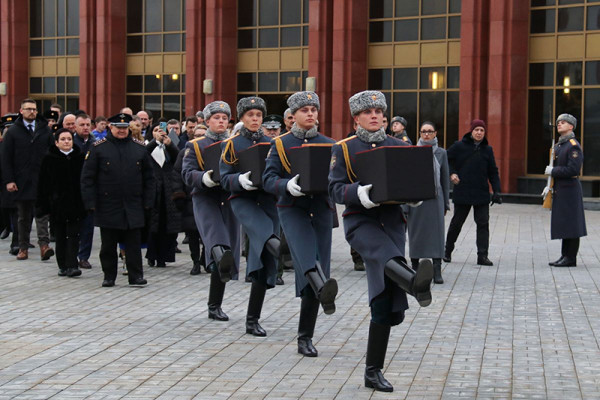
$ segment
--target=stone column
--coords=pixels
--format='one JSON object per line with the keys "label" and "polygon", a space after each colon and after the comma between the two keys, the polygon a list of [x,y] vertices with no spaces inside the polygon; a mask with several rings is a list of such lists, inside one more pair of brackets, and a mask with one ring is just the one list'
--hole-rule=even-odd
{"label": "stone column", "polygon": [[19,112],[21,100],[28,96],[29,72],[29,10],[27,1],[17,0],[1,0],[0,5],[0,82],[5,82],[7,87],[7,95],[0,95],[0,114],[11,112]]}

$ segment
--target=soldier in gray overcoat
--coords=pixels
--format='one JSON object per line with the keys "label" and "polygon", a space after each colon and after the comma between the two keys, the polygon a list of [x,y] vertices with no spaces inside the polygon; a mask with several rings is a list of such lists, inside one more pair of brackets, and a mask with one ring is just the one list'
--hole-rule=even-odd
{"label": "soldier in gray overcoat", "polygon": [[384,377],[382,372],[391,326],[400,324],[404,318],[404,312],[408,307],[406,293],[413,295],[421,306],[428,306],[431,302],[430,285],[433,273],[431,260],[422,260],[416,273],[406,263],[404,257],[405,225],[401,206],[396,204],[377,204],[371,201],[369,194],[372,185],[364,185],[358,180],[352,165],[357,153],[385,146],[407,146],[405,142],[387,135],[383,128],[383,116],[387,106],[384,95],[377,91],[365,91],[356,94],[349,99],[350,110],[357,124],[356,135],[338,142],[332,149],[332,156],[329,177],[329,193],[333,201],[346,206],[343,217],[346,240],[364,259],[367,275],[371,312],[365,374],[365,386],[380,391],[389,392],[393,391],[393,387]]}
{"label": "soldier in gray overcoat", "polygon": [[583,164],[583,154],[580,144],[575,138],[574,130],[577,124],[577,119],[569,114],[561,114],[557,119],[557,130],[560,135],[558,142],[555,146],[555,159],[553,167],[547,165],[545,175],[550,175],[554,178],[551,224],[551,239],[562,239],[561,258],[548,264],[557,267],[575,267],[577,254],[579,249],[580,237],[587,236],[581,184],[578,178]]}
{"label": "soldier in gray overcoat", "polygon": [[208,301],[208,318],[226,322],[229,318],[221,308],[226,282],[238,278],[240,253],[239,238],[240,225],[232,211],[229,198],[230,193],[222,188],[219,183],[212,179],[213,170],[205,170],[203,154],[204,149],[210,145],[228,138],[227,127],[231,113],[229,105],[222,101],[216,101],[207,105],[204,110],[205,122],[209,125],[205,136],[191,141],[186,144],[182,168],[182,176],[185,183],[192,188],[192,198],[195,222],[205,247],[206,265],[211,267],[211,278]]}
{"label": "soldier in gray overcoat", "polygon": [[434,168],[436,179],[436,198],[424,201],[421,206],[415,208],[407,206],[404,207],[407,217],[409,244],[409,253],[411,258],[413,269],[418,268],[419,258],[432,258],[434,271],[434,282],[441,285],[443,281],[441,270],[441,262],[444,255],[445,229],[445,223],[444,216],[450,208],[449,197],[449,169],[446,151],[438,146],[437,131],[434,123],[427,121],[421,124],[419,141],[416,146],[432,146],[434,158]]}
{"label": "soldier in gray overcoat", "polygon": [[231,192],[230,200],[232,209],[248,236],[249,242],[247,262],[247,274],[252,281],[246,320],[246,332],[255,336],[266,336],[266,332],[259,323],[260,316],[265,296],[266,290],[274,287],[277,275],[277,259],[279,255],[280,242],[278,237],[279,227],[279,220],[277,214],[275,196],[253,185],[249,171],[238,171],[238,153],[258,143],[269,143],[271,139],[263,134],[262,125],[263,117],[266,113],[266,105],[263,99],[259,97],[244,97],[237,103],[237,114],[244,125],[237,134],[222,143],[223,152],[220,163],[221,183],[224,189]]}

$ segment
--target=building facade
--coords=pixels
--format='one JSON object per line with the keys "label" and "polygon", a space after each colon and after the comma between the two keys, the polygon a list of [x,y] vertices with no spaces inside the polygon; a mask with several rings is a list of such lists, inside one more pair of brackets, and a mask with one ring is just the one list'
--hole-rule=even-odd
{"label": "building facade", "polygon": [[555,117],[562,112],[572,113],[580,122],[575,133],[585,149],[584,179],[600,181],[600,118],[595,115],[600,106],[600,0],[150,0],[3,0],[0,5],[0,82],[6,83],[6,93],[0,96],[0,113],[18,110],[20,100],[28,96],[39,100],[44,110],[55,101],[72,110],[80,107],[92,115],[111,115],[126,105],[134,110],[149,109],[156,115],[178,118],[193,114],[211,100],[223,99],[233,106],[241,96],[258,95],[266,99],[270,113],[283,113],[286,98],[295,91],[314,88],[321,98],[320,130],[336,139],[344,138],[353,127],[347,101],[352,94],[365,89],[381,90],[388,98],[389,116],[402,115],[408,120],[408,134],[416,140],[419,123],[429,119],[438,125],[440,143],[447,147],[467,132],[471,119],[485,119],[500,170],[503,192],[517,192],[517,177],[541,175],[547,162]]}

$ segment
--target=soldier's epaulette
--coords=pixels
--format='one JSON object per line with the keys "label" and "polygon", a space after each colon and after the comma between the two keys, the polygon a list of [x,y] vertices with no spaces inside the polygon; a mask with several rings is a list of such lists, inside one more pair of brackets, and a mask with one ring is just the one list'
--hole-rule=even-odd
{"label": "soldier's epaulette", "polygon": [[139,140],[135,138],[132,138],[133,142],[138,144],[144,146],[146,145],[144,141]]}
{"label": "soldier's epaulette", "polygon": [[203,137],[196,138],[189,141],[191,143],[192,143],[202,140],[206,138],[205,136],[201,136]]}
{"label": "soldier's epaulette", "polygon": [[101,138],[103,139],[98,140],[93,143],[95,147],[96,146],[97,146],[107,141],[107,139],[105,138]]}
{"label": "soldier's epaulette", "polygon": [[355,135],[350,137],[349,137],[341,140],[335,143],[339,145],[339,144],[344,143],[353,139],[357,138],[357,136]]}
{"label": "soldier's epaulette", "polygon": [[578,145],[577,141],[574,139],[570,139],[570,141],[571,145],[575,146]]}

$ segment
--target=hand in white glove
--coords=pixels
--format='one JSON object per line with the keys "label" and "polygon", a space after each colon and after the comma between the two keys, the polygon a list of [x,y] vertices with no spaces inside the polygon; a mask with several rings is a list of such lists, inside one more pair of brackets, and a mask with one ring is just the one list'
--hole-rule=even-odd
{"label": "hand in white glove", "polygon": [[306,194],[301,191],[301,187],[298,184],[299,175],[298,174],[289,180],[286,186],[287,190],[292,196],[297,197],[303,196]]}
{"label": "hand in white glove", "polygon": [[544,175],[551,175],[553,168],[552,166],[546,166]]}
{"label": "hand in white glove", "polygon": [[414,202],[406,203],[408,206],[413,207],[415,208],[420,206],[421,204],[422,206],[423,201],[418,201],[420,202]]}
{"label": "hand in white glove", "polygon": [[206,187],[211,188],[216,186],[220,184],[219,183],[212,180],[212,176],[213,170],[209,170],[205,172],[202,177],[202,182]]}
{"label": "hand in white glove", "polygon": [[361,203],[366,209],[370,209],[378,206],[381,205],[373,202],[372,202],[369,196],[369,193],[372,187],[372,183],[367,185],[359,185],[357,190],[357,194]]}
{"label": "hand in white glove", "polygon": [[548,193],[549,193],[551,189],[550,188],[546,186],[541,194],[541,196],[545,198]]}
{"label": "hand in white glove", "polygon": [[248,191],[257,190],[258,188],[254,186],[252,182],[249,178],[251,173],[251,171],[249,171],[243,174],[240,174],[238,179],[240,184],[244,190]]}

